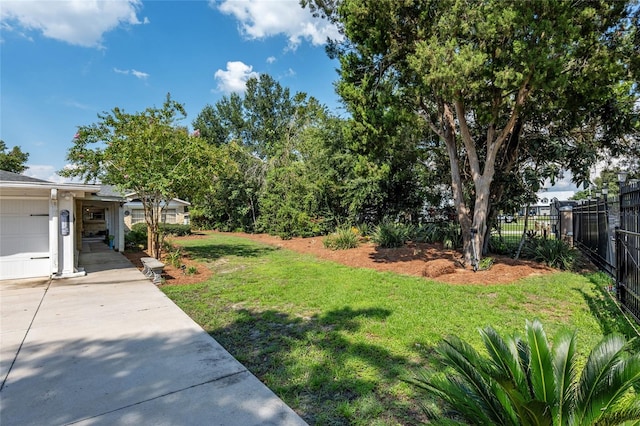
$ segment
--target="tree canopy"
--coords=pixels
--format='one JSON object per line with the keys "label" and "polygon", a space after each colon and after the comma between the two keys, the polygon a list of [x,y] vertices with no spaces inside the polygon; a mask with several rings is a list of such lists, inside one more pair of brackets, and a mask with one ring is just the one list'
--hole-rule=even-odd
{"label": "tree canopy", "polygon": [[22,151],[20,147],[14,146],[10,151],[3,140],[0,140],[0,170],[3,170],[19,174],[24,172],[28,168],[26,164],[29,154]]}
{"label": "tree canopy", "polygon": [[212,167],[216,164],[213,152],[204,141],[195,135],[190,135],[185,127],[178,126],[176,122],[186,116],[183,106],[167,96],[162,108],[150,107],[142,112],[128,113],[116,107],[111,112],[98,115],[99,121],[90,125],[80,126],[74,138],[74,144],[66,156],[71,165],[58,173],[62,176],[81,177],[86,182],[97,182],[114,185],[124,192],[135,192],[137,197],[143,202],[146,221],[149,229],[150,247],[154,256],[159,256],[160,242],[158,227],[163,208],[175,197],[189,198],[208,188],[214,174]]}
{"label": "tree canopy", "polygon": [[[636,109],[637,87],[633,69],[633,54],[637,49],[637,29],[632,23],[630,2],[485,1],[449,0],[348,0],[336,1],[312,0],[301,2],[337,24],[346,38],[329,46],[329,53],[340,59],[341,77],[337,87],[354,119],[370,134],[378,134],[385,129],[380,125],[402,111],[419,117],[446,150],[449,161],[451,194],[463,232],[466,262],[472,262],[472,241],[479,254],[487,231],[490,206],[502,201],[505,191],[496,182],[530,182],[519,187],[535,190],[535,183],[554,176],[561,166],[569,168],[579,180],[586,177],[589,167],[605,146],[615,153],[638,139],[622,137],[637,131]],[[472,240],[471,228],[478,230],[478,239]]]}

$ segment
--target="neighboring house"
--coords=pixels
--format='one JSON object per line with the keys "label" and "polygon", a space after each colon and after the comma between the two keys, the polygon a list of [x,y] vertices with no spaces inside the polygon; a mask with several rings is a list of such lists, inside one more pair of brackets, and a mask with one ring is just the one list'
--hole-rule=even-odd
{"label": "neighboring house", "polygon": [[[189,224],[189,217],[188,208],[191,204],[186,201],[175,198],[169,202],[167,206],[163,208],[161,222],[169,224]],[[129,230],[137,223],[144,223],[145,219],[142,201],[138,198],[136,193],[131,193],[126,195],[128,200],[124,205],[124,224]]]}
{"label": "neighboring house", "polygon": [[[575,191],[552,191],[544,190],[537,193],[538,200],[537,204],[529,206],[529,214],[533,216],[547,216],[552,214],[553,210],[551,206],[554,203],[559,203],[560,205],[569,204],[567,200],[575,194]],[[522,208],[519,214],[524,215],[524,208]]]}
{"label": "neighboring house", "polygon": [[42,277],[62,278],[84,275],[84,271],[77,266],[79,252],[82,248],[82,239],[93,225],[100,223],[100,230],[114,235],[115,249],[124,250],[124,233],[122,223],[123,213],[120,205],[125,201],[120,197],[101,196],[99,185],[54,183],[0,170],[0,280]]}

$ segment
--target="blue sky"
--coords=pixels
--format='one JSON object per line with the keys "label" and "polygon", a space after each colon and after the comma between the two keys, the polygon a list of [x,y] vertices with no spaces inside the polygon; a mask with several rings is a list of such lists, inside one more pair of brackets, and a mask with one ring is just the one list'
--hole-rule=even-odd
{"label": "blue sky", "polygon": [[141,111],[150,106],[161,106],[168,91],[175,100],[185,105],[188,115],[184,123],[189,125],[206,104],[212,104],[232,92],[241,92],[249,76],[268,73],[293,92],[301,91],[313,96],[336,113],[340,114],[339,99],[334,90],[338,64],[327,57],[323,46],[328,37],[338,37],[336,30],[325,21],[314,18],[294,0],[149,1],[129,0],[94,1],[90,0],[37,1],[33,0],[3,0],[0,9],[0,137],[9,147],[18,146],[30,154],[27,175],[53,181],[64,181],[54,173],[65,166],[65,158],[78,126],[96,122],[98,113],[119,107],[129,112]]}

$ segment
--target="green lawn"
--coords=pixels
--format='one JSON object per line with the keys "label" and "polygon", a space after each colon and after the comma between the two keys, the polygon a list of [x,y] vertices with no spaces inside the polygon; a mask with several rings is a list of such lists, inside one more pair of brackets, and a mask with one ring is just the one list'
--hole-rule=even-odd
{"label": "green lawn", "polygon": [[480,286],[453,286],[424,279],[353,268],[223,234],[213,234],[209,237],[180,242],[191,255],[214,270],[214,276],[206,282],[188,286],[166,286],[161,289],[233,355],[303,417],[309,424],[417,424],[424,420],[418,401],[425,399],[401,379],[418,367],[433,368],[433,347],[444,335],[455,334],[479,347],[478,328],[492,324],[501,334],[524,330],[525,319],[540,318],[549,337],[560,327],[579,328],[579,347],[585,352],[605,334],[613,331],[628,332],[604,289],[605,282],[600,275],[583,276],[571,273],[560,273],[527,279],[510,285]]}

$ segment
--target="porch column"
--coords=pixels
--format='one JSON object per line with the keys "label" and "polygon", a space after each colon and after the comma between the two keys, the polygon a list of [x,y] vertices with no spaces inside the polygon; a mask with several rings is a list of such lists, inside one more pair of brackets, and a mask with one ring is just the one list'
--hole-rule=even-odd
{"label": "porch column", "polygon": [[87,275],[83,270],[79,272],[76,268],[76,228],[75,223],[77,210],[76,212],[75,193],[68,191],[63,192],[58,190],[58,210],[56,216],[56,228],[54,234],[58,240],[58,256],[57,254],[58,263],[57,274],[52,278],[67,278]]}
{"label": "porch column", "polygon": [[124,210],[123,203],[118,203],[117,216],[118,217],[116,231],[118,233],[114,234],[116,239],[114,243],[116,249],[120,252],[124,252],[125,247],[124,230]]}

